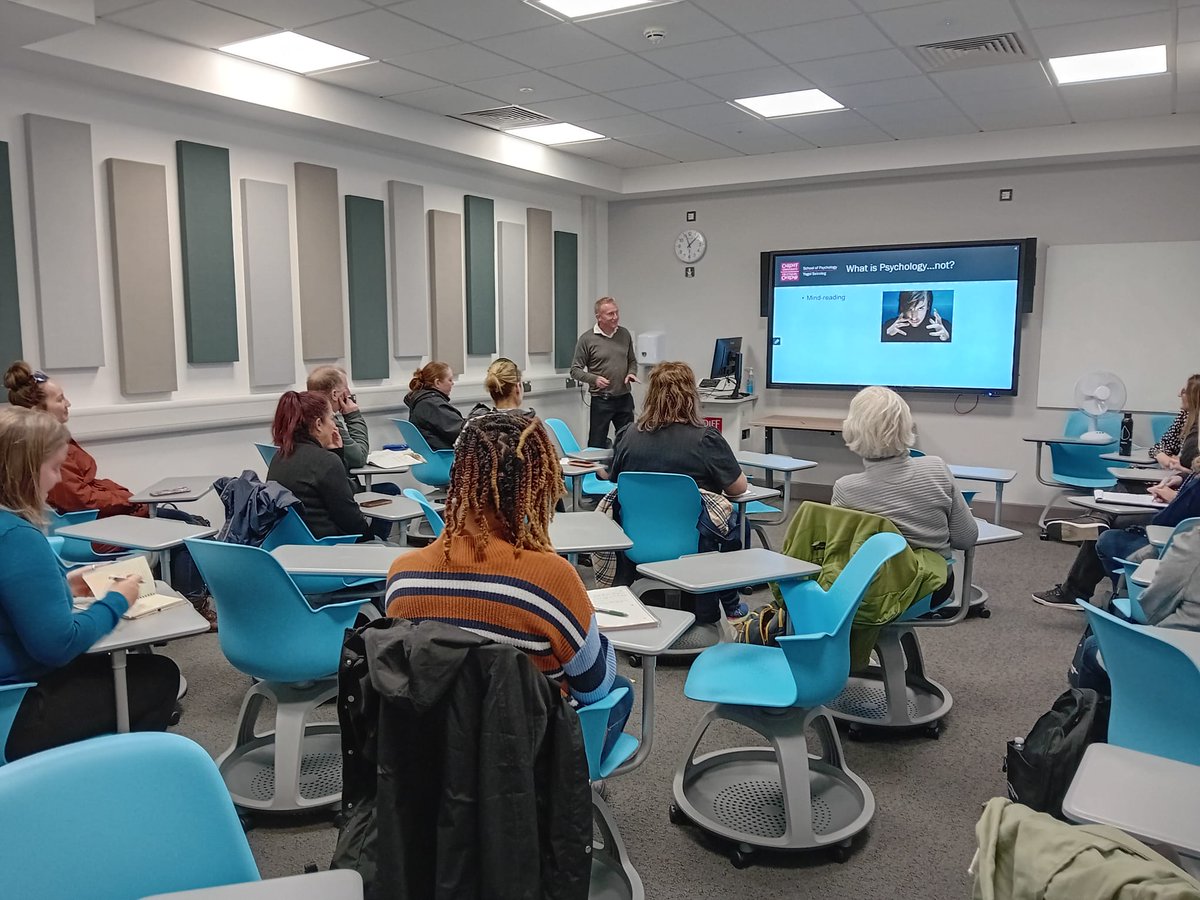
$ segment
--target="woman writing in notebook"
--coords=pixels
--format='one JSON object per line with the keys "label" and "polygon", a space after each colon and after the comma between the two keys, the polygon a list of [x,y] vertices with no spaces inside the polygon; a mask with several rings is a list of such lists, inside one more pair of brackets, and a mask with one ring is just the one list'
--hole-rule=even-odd
{"label": "woman writing in notebook", "polygon": [[[113,581],[110,590],[84,610],[73,609],[74,598],[93,596],[77,572],[65,576],[43,532],[47,495],[60,483],[70,440],[66,427],[46,413],[19,408],[0,410],[0,686],[36,681],[23,698],[7,742],[6,755],[9,761],[52,747],[115,731],[116,715],[111,665],[106,655],[85,655],[89,647],[114,628],[138,595],[139,581],[132,577]],[[161,655],[135,654],[127,658],[130,719],[133,730],[164,730],[171,723],[179,684],[179,671],[173,660]]]}

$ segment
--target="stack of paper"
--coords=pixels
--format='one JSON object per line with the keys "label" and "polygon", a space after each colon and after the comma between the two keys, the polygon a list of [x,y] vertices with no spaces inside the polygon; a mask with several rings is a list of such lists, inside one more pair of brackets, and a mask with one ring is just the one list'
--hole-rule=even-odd
{"label": "stack of paper", "polygon": [[597,622],[601,631],[609,631],[658,625],[658,620],[626,586],[588,590],[588,594],[596,610]]}

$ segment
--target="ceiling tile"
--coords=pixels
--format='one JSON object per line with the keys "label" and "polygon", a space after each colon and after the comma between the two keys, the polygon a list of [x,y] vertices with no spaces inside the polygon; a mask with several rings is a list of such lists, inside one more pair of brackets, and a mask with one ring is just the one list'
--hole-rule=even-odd
{"label": "ceiling tile", "polygon": [[1074,121],[1080,122],[1106,120],[1170,114],[1172,103],[1173,80],[1169,72],[1161,75],[1084,84],[1063,86],[1060,90]]}
{"label": "ceiling tile", "polygon": [[94,14],[96,18],[105,17],[118,11],[141,5],[145,5],[150,0],[95,0],[94,5]]}
{"label": "ceiling tile", "polygon": [[624,54],[620,56],[576,63],[547,70],[552,75],[595,92],[605,92],[675,80],[670,73],[633,54]]}
{"label": "ceiling tile", "polygon": [[217,7],[282,28],[298,28],[355,13],[370,10],[371,6],[361,0],[204,0],[208,5]]}
{"label": "ceiling tile", "polygon": [[1171,0],[1016,0],[1016,4],[1029,27],[1037,28],[1132,15],[1171,8]]}
{"label": "ceiling tile", "polygon": [[1181,93],[1195,91],[1200,91],[1200,42],[1178,43],[1176,50],[1176,67],[1177,91]]}
{"label": "ceiling tile", "polygon": [[1051,83],[1040,62],[1024,62],[934,73],[929,76],[943,91],[952,96],[969,93],[1042,87]]}
{"label": "ceiling tile", "polygon": [[994,91],[956,95],[954,99],[955,106],[974,119],[976,113],[1013,112],[1025,109],[1065,113],[1065,108],[1056,87],[1047,84],[1038,87],[1007,91]]}
{"label": "ceiling tile", "polygon": [[522,104],[530,108],[561,121],[574,122],[627,115],[634,111],[603,96],[590,94],[579,97],[555,101]]}
{"label": "ceiling tile", "polygon": [[380,9],[377,9],[302,29],[302,34],[380,60],[393,59],[409,53],[414,53],[458,43],[456,39]]}
{"label": "ceiling tile", "polygon": [[910,120],[952,119],[962,114],[955,105],[945,98],[939,98],[895,103],[884,106],[871,107],[858,110],[866,119],[893,133],[891,126]]}
{"label": "ceiling tile", "polygon": [[391,101],[403,105],[443,114],[457,114],[495,107],[495,101],[491,98],[454,86],[446,86],[402,94],[386,98]]}
{"label": "ceiling tile", "polygon": [[737,99],[768,94],[811,89],[814,85],[809,81],[785,66],[774,66],[769,68],[707,76],[691,79],[693,84],[723,99]]}
{"label": "ceiling tile", "polygon": [[680,129],[671,129],[667,131],[630,137],[626,142],[663,155],[679,162],[685,162],[734,157],[741,155],[733,149]]}
{"label": "ceiling tile", "polygon": [[1177,39],[1180,42],[1193,42],[1200,41],[1200,6],[1180,9],[1178,16]]}
{"label": "ceiling tile", "polygon": [[969,118],[977,124],[982,131],[994,131],[1063,125],[1071,123],[1070,117],[1064,107],[1058,109],[1048,108],[1027,107],[1016,109],[969,113]]}
{"label": "ceiling tile", "polygon": [[640,55],[644,58],[683,78],[691,78],[773,66],[775,59],[741,36],[731,36],[687,45],[654,50]]}
{"label": "ceiling tile", "polygon": [[938,2],[878,12],[872,16],[873,22],[899,46],[906,47],[938,41],[946,41],[1018,30],[1023,28],[1010,3],[993,0],[945,0]]}
{"label": "ceiling tile", "polygon": [[460,43],[436,49],[401,55],[390,61],[396,65],[450,83],[458,83],[516,73],[522,71],[523,66],[485,50],[465,43]]}
{"label": "ceiling tile", "polygon": [[928,0],[853,0],[862,11],[869,13],[882,10],[917,5],[921,3],[928,2]]}
{"label": "ceiling tile", "polygon": [[737,31],[744,33],[828,19],[855,15],[860,10],[849,0],[807,0],[800,2],[793,0],[738,0],[734,3],[727,0],[691,0],[698,6],[706,10],[725,24]]}
{"label": "ceiling tile", "polygon": [[795,69],[814,84],[823,88],[921,75],[922,71],[899,50],[889,49],[795,64]]}
{"label": "ceiling tile", "polygon": [[699,133],[703,136],[746,154],[764,154],[809,149],[813,146],[798,136],[765,122],[744,115],[743,121],[709,125]]}
{"label": "ceiling tile", "polygon": [[1174,17],[1167,12],[1150,14],[1038,29],[1034,29],[1033,36],[1044,58],[1140,47],[1170,42]]}
{"label": "ceiling tile", "polygon": [[559,148],[566,152],[592,159],[622,168],[631,168],[654,165],[674,164],[675,160],[622,142],[611,141],[597,141],[571,145],[565,145]]}
{"label": "ceiling tile", "polygon": [[467,41],[472,41],[540,27],[553,21],[544,13],[516,0],[505,2],[494,0],[479,2],[449,2],[445,0],[409,0],[387,8],[407,18]]}
{"label": "ceiling tile", "polygon": [[642,113],[632,113],[627,115],[590,120],[573,120],[576,124],[580,124],[589,129],[613,138],[623,138],[635,135],[655,132],[663,129],[664,122],[659,118]]}
{"label": "ceiling tile", "polygon": [[[968,118],[960,114],[943,118],[917,119],[900,120],[882,127],[893,137],[901,140],[931,138],[963,134],[978,133],[981,129]],[[869,117],[874,110],[869,110],[863,113]]]}
{"label": "ceiling tile", "polygon": [[854,16],[804,25],[758,32],[748,35],[749,38],[780,60],[789,63],[828,58],[891,48],[891,41],[865,16]]}
{"label": "ceiling tile", "polygon": [[480,46],[533,68],[542,69],[621,54],[623,49],[574,25],[565,23],[508,35],[480,40],[475,42]]}
{"label": "ceiling tile", "polygon": [[761,121],[742,110],[727,103],[709,103],[700,105],[662,111],[657,114],[659,118],[678,126],[694,132],[702,132],[711,125]]}
{"label": "ceiling tile", "polygon": [[887,104],[944,97],[941,91],[926,76],[917,76],[855,85],[846,85],[830,89],[829,94],[845,106],[854,108],[878,106]]}
{"label": "ceiling tile", "polygon": [[645,51],[655,47],[644,37],[644,29],[653,26],[664,30],[664,40],[658,45],[663,48],[728,36],[735,32],[690,2],[682,2],[640,11],[634,11],[590,20],[580,24],[588,31],[632,51]]}
{"label": "ceiling tile", "polygon": [[107,21],[201,47],[213,48],[273,32],[274,27],[238,15],[188,0],[156,0],[149,4],[119,12],[107,17]]}
{"label": "ceiling tile", "polygon": [[311,77],[323,82],[337,85],[379,97],[385,97],[443,86],[440,81],[381,62],[374,62],[337,70]]}
{"label": "ceiling tile", "polygon": [[675,81],[660,84],[609,92],[604,95],[614,101],[645,112],[650,112],[695,105],[712,100],[712,95],[685,81]]}
{"label": "ceiling tile", "polygon": [[[508,102],[526,106],[537,101],[547,101],[582,95],[586,92],[582,89],[543,73],[534,71],[528,71],[523,73],[473,81],[463,83],[461,87]],[[532,88],[532,91],[522,91],[522,88]]]}
{"label": "ceiling tile", "polygon": [[773,124],[801,137],[818,147],[825,147],[888,141],[894,140],[891,136],[878,128],[857,113],[849,110],[844,110],[775,120]]}

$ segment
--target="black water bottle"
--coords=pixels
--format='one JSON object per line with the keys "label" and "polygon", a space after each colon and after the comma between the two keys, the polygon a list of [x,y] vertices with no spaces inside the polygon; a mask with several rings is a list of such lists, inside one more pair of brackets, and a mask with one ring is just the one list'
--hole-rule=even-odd
{"label": "black water bottle", "polygon": [[1132,450],[1133,422],[1133,417],[1128,411],[1122,416],[1119,445],[1119,453],[1126,456],[1130,455]]}

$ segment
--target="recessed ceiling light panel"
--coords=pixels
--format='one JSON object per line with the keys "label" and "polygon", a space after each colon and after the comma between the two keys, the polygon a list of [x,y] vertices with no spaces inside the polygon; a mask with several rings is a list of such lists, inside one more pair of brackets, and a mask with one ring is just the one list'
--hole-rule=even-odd
{"label": "recessed ceiling light panel", "polygon": [[527,4],[561,20],[578,21],[675,3],[680,0],[524,0]]}
{"label": "recessed ceiling light panel", "polygon": [[606,136],[569,123],[555,123],[551,124],[532,126],[506,130],[505,133],[544,144],[561,144],[600,140],[606,140]]}
{"label": "recessed ceiling light panel", "polygon": [[771,118],[793,116],[832,111],[846,108],[841,104],[818,89],[810,89],[732,100],[732,104],[758,117]]}
{"label": "recessed ceiling light panel", "polygon": [[1059,85],[1134,77],[1167,72],[1165,44],[1147,47],[1054,58],[1049,59],[1049,64]]}
{"label": "recessed ceiling light panel", "polygon": [[371,58],[292,32],[283,32],[225,45],[216,49],[226,53],[302,74],[336,68],[367,61]]}

